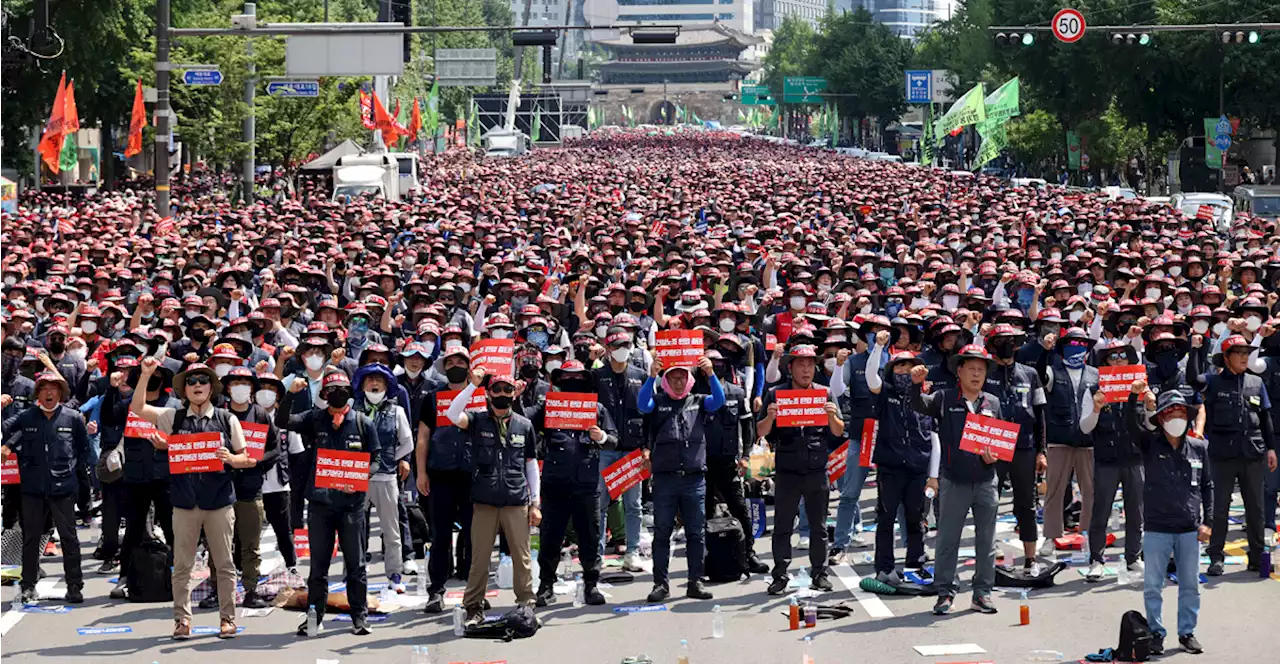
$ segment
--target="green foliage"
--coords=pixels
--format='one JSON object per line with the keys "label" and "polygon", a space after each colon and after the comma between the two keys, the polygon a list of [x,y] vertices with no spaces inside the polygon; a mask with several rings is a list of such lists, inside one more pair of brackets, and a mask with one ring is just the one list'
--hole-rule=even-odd
{"label": "green foliage", "polygon": [[1011,119],[1006,126],[1009,142],[1008,148],[1016,157],[1024,162],[1033,164],[1057,158],[1065,155],[1065,133],[1063,127],[1053,115],[1043,110],[1036,110]]}
{"label": "green foliage", "polygon": [[845,95],[835,98],[842,115],[857,117],[877,117],[882,125],[896,119],[906,108],[903,92],[903,74],[912,56],[911,45],[891,32],[887,27],[874,21],[869,11],[860,6],[856,11],[831,14],[825,19],[812,51],[816,58],[815,69],[829,81],[829,91]]}
{"label": "green foliage", "polygon": [[784,78],[797,76],[816,75],[815,70],[811,69],[815,59],[814,55],[817,36],[811,26],[803,20],[788,15],[774,33],[772,46],[765,56],[763,64],[764,69],[762,83],[769,87],[775,99],[782,99]]}

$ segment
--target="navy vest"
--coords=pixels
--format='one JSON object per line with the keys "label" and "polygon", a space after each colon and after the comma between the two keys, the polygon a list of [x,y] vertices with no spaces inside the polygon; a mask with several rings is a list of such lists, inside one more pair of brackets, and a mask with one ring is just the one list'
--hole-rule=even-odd
{"label": "navy vest", "polygon": [[1239,375],[1224,370],[1218,373],[1209,375],[1205,392],[1206,422],[1205,426],[1211,459],[1259,459],[1265,453],[1265,444],[1262,437],[1261,426],[1263,382],[1259,376],[1247,373]]}
{"label": "navy vest", "polygon": [[1058,361],[1052,369],[1053,388],[1048,394],[1047,421],[1047,438],[1049,444],[1077,447],[1092,447],[1092,437],[1080,431],[1081,403],[1086,390],[1096,394],[1098,389],[1099,375],[1097,368],[1088,365],[1082,368],[1078,385],[1073,385],[1067,369],[1062,363]]}
{"label": "navy vest", "polygon": [[[225,464],[220,472],[172,474],[170,497],[173,508],[215,510],[234,504],[236,498],[232,473]],[[227,409],[215,408],[209,417],[196,418],[187,416],[187,406],[183,405],[175,411],[172,435],[216,432],[221,434],[223,445],[230,448],[229,434],[231,413]]]}
{"label": "navy vest", "polygon": [[[600,483],[600,445],[591,440],[587,431],[560,429],[546,429],[544,421],[545,412],[540,408],[533,412],[533,421],[537,430],[542,432],[544,449],[543,481],[550,485],[564,486],[576,493],[598,494]],[[606,423],[607,413],[601,404],[597,403],[597,423],[604,430]]]}
{"label": "navy vest", "polygon": [[1009,420],[1020,425],[1017,447],[1021,449],[1035,449],[1035,421],[1033,401],[1035,388],[1040,384],[1034,369],[1023,364],[1016,363],[1008,366],[997,365],[994,372],[989,372],[983,390],[996,396],[1001,402],[1002,411]]}
{"label": "navy vest", "polygon": [[[808,473],[825,469],[828,457],[827,440],[829,436],[828,426],[780,427],[775,425],[768,437],[775,450],[775,466],[778,472],[801,473]],[[770,403],[776,403],[776,389],[790,389],[790,384],[775,389],[765,401],[766,407]]]}
{"label": "navy vest", "polygon": [[531,421],[517,413],[512,413],[505,428],[505,437],[491,411],[470,414],[470,442],[473,449],[475,466],[472,484],[472,499],[474,503],[500,507],[529,505],[530,495],[525,474],[526,448],[537,444],[535,432]]}
{"label": "navy vest", "polygon": [[704,413],[703,404],[704,396],[692,393],[680,400],[671,399],[663,390],[654,395],[655,409],[652,414],[653,420],[653,445],[650,459],[653,473],[704,473],[707,450],[705,431],[705,422],[710,414]]}

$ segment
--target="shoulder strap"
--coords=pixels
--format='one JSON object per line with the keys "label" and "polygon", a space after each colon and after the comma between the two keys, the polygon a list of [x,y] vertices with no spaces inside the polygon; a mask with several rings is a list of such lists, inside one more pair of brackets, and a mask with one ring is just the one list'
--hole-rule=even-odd
{"label": "shoulder strap", "polygon": [[175,413],[171,428],[171,433],[178,433],[181,429],[182,425],[185,420],[185,416],[187,407],[181,404],[175,409]]}
{"label": "shoulder strap", "polygon": [[364,437],[364,429],[361,414],[354,410],[348,411],[353,414],[355,420],[355,424],[358,434],[362,441]]}

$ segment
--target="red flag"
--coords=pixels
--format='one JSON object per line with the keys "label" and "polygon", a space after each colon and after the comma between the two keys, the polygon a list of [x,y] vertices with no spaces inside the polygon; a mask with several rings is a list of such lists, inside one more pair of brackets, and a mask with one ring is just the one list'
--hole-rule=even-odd
{"label": "red flag", "polygon": [[1206,205],[1199,205],[1195,217],[1198,220],[1213,221],[1213,211],[1212,206]]}
{"label": "red flag", "polygon": [[59,218],[57,224],[59,233],[65,234],[70,233],[75,231],[75,227],[68,218],[62,217],[64,218]]}
{"label": "red flag", "polygon": [[63,126],[63,132],[64,136],[78,131],[80,127],[74,93],[74,82],[69,80],[66,87],[65,104]]}
{"label": "red flag", "polygon": [[398,139],[398,134],[394,118],[390,115],[375,93],[372,97],[372,101],[374,112],[374,123],[377,130],[381,131],[383,141],[386,146],[393,146]]}
{"label": "red flag", "polygon": [[142,152],[143,130],[147,125],[147,121],[142,83],[139,78],[137,82],[131,116],[130,131],[128,145],[124,154],[129,158]]}
{"label": "red flag", "polygon": [[393,118],[397,118],[400,116],[401,108],[400,100],[396,99],[392,110],[391,111],[391,115]]}
{"label": "red flag", "polygon": [[38,150],[43,160],[53,173],[60,173],[59,156],[63,146],[66,92],[66,77],[64,71],[59,82],[50,117],[44,128]]}
{"label": "red flag", "polygon": [[421,109],[418,98],[415,97],[411,111],[411,116],[408,130],[410,137],[413,141],[417,141],[419,133],[422,127]]}
{"label": "red flag", "polygon": [[167,235],[173,232],[175,226],[175,222],[172,216],[167,216],[158,221],[155,227],[155,234],[161,236]]}
{"label": "red flag", "polygon": [[362,125],[367,129],[373,130],[376,126],[373,119],[373,107],[370,99],[371,95],[361,90],[359,99]]}

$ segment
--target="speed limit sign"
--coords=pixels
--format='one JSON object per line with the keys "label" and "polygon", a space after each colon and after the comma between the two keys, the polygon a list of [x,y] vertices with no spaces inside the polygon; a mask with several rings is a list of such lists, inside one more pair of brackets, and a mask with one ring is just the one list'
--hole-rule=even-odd
{"label": "speed limit sign", "polygon": [[1080,11],[1072,8],[1064,8],[1055,14],[1052,23],[1052,31],[1056,38],[1065,43],[1073,43],[1081,39],[1085,32],[1086,22]]}

